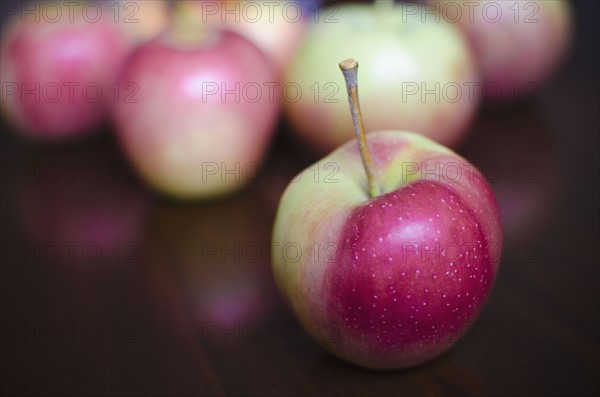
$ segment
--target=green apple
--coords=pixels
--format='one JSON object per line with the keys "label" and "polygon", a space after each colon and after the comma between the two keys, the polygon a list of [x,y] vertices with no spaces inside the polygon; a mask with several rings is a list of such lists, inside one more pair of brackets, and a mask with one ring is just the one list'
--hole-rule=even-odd
{"label": "green apple", "polygon": [[442,20],[438,23],[422,19],[422,6],[411,4],[394,5],[389,2],[382,2],[375,5],[343,5],[321,11],[319,21],[312,24],[286,76],[283,91],[287,113],[299,135],[317,151],[323,153],[332,150],[352,137],[352,125],[347,113],[346,98],[339,72],[329,66],[351,56],[361,60],[364,71],[361,76],[365,87],[361,91],[361,103],[368,117],[365,121],[366,131],[385,129],[404,129],[421,133],[444,145],[456,145],[464,135],[479,102],[478,77],[472,54],[460,29],[455,25]]}

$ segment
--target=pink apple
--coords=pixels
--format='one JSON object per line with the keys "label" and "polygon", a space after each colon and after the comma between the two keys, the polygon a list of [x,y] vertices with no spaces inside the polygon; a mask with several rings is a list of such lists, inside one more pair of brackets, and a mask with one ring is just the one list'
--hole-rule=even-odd
{"label": "pink apple", "polygon": [[308,7],[301,2],[288,0],[280,1],[258,1],[220,0],[216,1],[208,0],[183,0],[181,8],[196,15],[200,22],[235,31],[248,39],[264,52],[280,73],[287,69],[306,31],[307,21],[320,4],[314,0],[307,1]]}
{"label": "pink apple", "polygon": [[324,154],[352,138],[352,123],[348,115],[344,86],[338,71],[329,66],[349,56],[362,60],[364,86],[361,92],[361,102],[366,115],[365,124],[367,131],[383,129],[404,129],[421,133],[445,145],[456,145],[463,137],[478,105],[479,92],[474,85],[479,79],[475,69],[474,59],[459,28],[449,22],[432,23],[421,19],[422,6],[414,4],[399,4],[383,1],[374,6],[362,4],[341,5],[336,8],[321,10],[319,22],[312,24],[287,74],[284,92],[286,110],[297,133],[317,151]]}
{"label": "pink apple", "polygon": [[552,74],[565,54],[572,35],[572,20],[570,7],[567,0],[500,1],[484,0],[477,2],[461,2],[429,1],[429,9],[435,8],[446,20],[457,24],[464,29],[477,55],[481,69],[484,99],[493,103],[502,100],[516,100],[536,93],[540,84]]}
{"label": "pink apple", "polygon": [[113,116],[124,151],[137,165],[143,179],[160,192],[178,198],[206,198],[233,192],[252,180],[273,134],[279,107],[279,96],[275,93],[276,73],[261,52],[247,40],[233,32],[204,29],[195,25],[188,26],[184,23],[175,27],[165,35],[138,48],[127,61],[120,78],[120,87],[124,90],[123,97],[114,107]]}
{"label": "pink apple", "polygon": [[105,18],[92,19],[93,15],[84,13],[82,3],[57,2],[50,4],[42,2],[31,2],[28,9],[37,9],[36,13],[17,12],[3,31],[0,53],[2,96],[0,105],[6,117],[27,136],[46,139],[66,138],[84,134],[98,127],[105,117],[108,105],[112,101],[117,90],[115,84],[118,71],[130,48],[125,38],[114,23]]}
{"label": "pink apple", "polygon": [[401,368],[420,364],[445,352],[466,330],[481,310],[491,290],[498,267],[502,238],[498,209],[491,189],[479,172],[463,158],[427,138],[408,132],[383,131],[367,134],[381,194],[370,199],[365,175],[356,142],[349,142],[309,168],[320,169],[324,177],[315,181],[312,172],[303,173],[290,184],[282,197],[273,232],[273,270],[280,290],[305,328],[330,352],[357,365],[372,368]]}

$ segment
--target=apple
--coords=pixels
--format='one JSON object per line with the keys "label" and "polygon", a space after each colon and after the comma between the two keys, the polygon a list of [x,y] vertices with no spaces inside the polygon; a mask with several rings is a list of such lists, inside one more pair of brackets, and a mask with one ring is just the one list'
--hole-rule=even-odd
{"label": "apple", "polygon": [[[372,132],[365,137],[361,122],[355,74],[347,76],[354,122],[360,144],[348,142],[311,167],[321,169],[326,177],[315,180],[312,173],[301,174],[290,183],[281,200],[274,225],[272,261],[275,278],[281,292],[304,327],[317,341],[336,356],[363,367],[383,369],[402,368],[423,363],[443,353],[465,332],[481,310],[491,290],[498,267],[503,238],[498,209],[491,188],[477,169],[454,152],[419,134],[393,130]],[[356,73],[356,62],[349,60],[340,64],[345,73]]]}
{"label": "apple", "polygon": [[0,60],[2,95],[1,106],[4,114],[22,133],[30,137],[50,140],[83,135],[97,128],[104,119],[109,104],[114,98],[117,73],[130,49],[130,45],[114,23],[106,18],[92,19],[94,15],[83,12],[82,3],[66,2],[31,2],[28,9],[36,12],[16,12],[4,29],[0,46]]}
{"label": "apple", "polygon": [[500,1],[484,0],[476,2],[429,1],[429,9],[433,8],[443,16],[445,20],[458,24],[466,33],[476,53],[480,66],[484,88],[483,97],[488,103],[504,102],[512,100],[518,101],[521,97],[534,95],[543,81],[549,78],[565,55],[572,36],[572,14],[567,0]]}
{"label": "apple", "polygon": [[370,116],[366,123],[367,131],[383,129],[405,129],[421,133],[445,145],[456,145],[464,135],[478,105],[479,92],[475,87],[478,77],[471,52],[460,30],[450,22],[430,23],[421,19],[422,6],[414,4],[395,4],[384,0],[374,6],[363,4],[340,5],[336,8],[321,10],[319,22],[312,24],[285,78],[284,95],[286,112],[297,132],[316,151],[323,153],[330,151],[351,138],[352,125],[346,113],[344,90],[336,71],[327,66],[351,55],[365,60],[364,87],[361,100],[365,110]]}
{"label": "apple", "polygon": [[120,88],[130,89],[113,108],[113,117],[123,149],[132,161],[138,165],[138,170],[145,181],[161,193],[181,199],[208,198],[223,195],[239,189],[252,179],[273,135],[281,98],[275,93],[276,73],[259,49],[235,32],[208,29],[183,16],[166,34],[137,48],[125,64],[120,77]]}
{"label": "apple", "polygon": [[187,12],[193,12],[201,22],[235,31],[248,39],[264,52],[280,73],[287,69],[305,33],[308,20],[316,13],[321,2],[316,0],[292,1],[256,1],[222,0],[218,1],[196,0],[184,0],[182,6],[188,10]]}

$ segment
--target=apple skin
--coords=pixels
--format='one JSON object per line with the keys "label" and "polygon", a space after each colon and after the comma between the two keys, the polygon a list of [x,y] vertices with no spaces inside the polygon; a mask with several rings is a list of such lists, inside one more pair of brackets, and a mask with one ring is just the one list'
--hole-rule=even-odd
{"label": "apple skin", "polygon": [[[430,7],[436,7],[447,20],[454,21],[464,30],[476,53],[480,66],[484,87],[488,86],[489,93],[484,92],[483,98],[489,103],[516,101],[523,96],[532,95],[543,81],[549,78],[556,69],[568,49],[572,34],[572,17],[569,2],[564,0],[500,1],[484,0],[476,3],[454,2],[454,7],[444,7],[445,1],[430,1]],[[460,8],[461,18],[456,13],[456,6]],[[476,5],[470,16],[470,8]],[[502,11],[497,17],[496,9]]]}
{"label": "apple skin", "polygon": [[[225,170],[242,170],[261,161],[273,134],[278,115],[280,99],[277,95],[270,95],[268,84],[276,82],[276,73],[260,51],[244,38],[232,32],[213,30],[200,33],[193,31],[187,39],[177,33],[166,34],[139,47],[129,58],[120,77],[121,89],[133,84],[137,91],[132,101],[118,101],[113,108],[113,116],[121,144],[129,158],[136,163],[143,179],[158,191],[173,197],[184,199],[209,198],[230,193],[239,189],[252,179],[252,175],[226,175]],[[214,174],[206,172],[208,163],[216,165],[217,170]],[[217,91],[213,94],[208,93],[207,86]],[[233,90],[236,94],[225,94],[226,90]],[[244,87],[251,87],[249,91],[244,91]]]}
{"label": "apple skin", "polygon": [[[17,14],[4,28],[0,52],[0,63],[3,97],[1,105],[4,114],[21,132],[29,137],[50,140],[79,136],[92,131],[99,126],[107,114],[108,104],[112,101],[114,92],[110,88],[115,84],[118,71],[130,49],[130,44],[114,23],[107,18],[102,18],[95,23],[84,20],[82,12],[73,12],[73,22],[69,17],[69,8],[57,3],[63,16],[55,22],[37,14]],[[23,84],[26,90],[32,90],[40,96],[38,101],[33,93],[22,96]],[[8,86],[17,91],[9,95]],[[93,85],[88,91],[83,89],[89,84]]]}
{"label": "apple skin", "polygon": [[[455,153],[418,134],[394,131],[371,132],[368,141],[383,194],[372,199],[368,197],[366,180],[356,142],[349,142],[309,169],[337,166],[336,183],[327,183],[325,177],[317,181],[303,173],[289,185],[282,197],[273,232],[273,270],[279,289],[305,328],[319,343],[336,356],[363,367],[382,369],[395,369],[418,365],[443,353],[464,333],[480,312],[490,292],[498,267],[503,238],[498,209],[490,187],[478,171]],[[427,171],[439,167],[438,172],[425,172],[417,176],[402,171],[405,164],[422,164]],[[455,174],[439,171],[453,167]]]}
{"label": "apple skin", "polygon": [[[475,86],[469,89],[469,84],[479,81],[472,54],[460,29],[449,23],[422,23],[420,13],[408,14],[406,3],[389,7],[351,4],[340,6],[333,15],[327,8],[321,12],[321,21],[312,24],[285,78],[286,85],[300,87],[301,95],[297,95],[292,87],[284,91],[286,112],[297,132],[316,152],[326,153],[352,138],[352,122],[348,115],[346,92],[340,71],[329,66],[350,57],[360,60],[359,77],[361,81],[360,98],[366,131],[386,129],[404,129],[421,133],[445,145],[454,146],[460,142],[478,106],[479,93]],[[422,84],[439,94],[439,101],[431,94],[422,98]],[[457,85],[463,93],[456,99],[451,87]],[[329,15],[338,22],[326,21]],[[408,94],[415,86],[419,92]]]}

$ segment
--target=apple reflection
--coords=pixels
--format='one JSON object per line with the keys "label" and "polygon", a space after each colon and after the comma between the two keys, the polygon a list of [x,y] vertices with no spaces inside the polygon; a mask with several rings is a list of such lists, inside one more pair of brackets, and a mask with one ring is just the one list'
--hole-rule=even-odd
{"label": "apple reflection", "polygon": [[40,259],[48,263],[77,264],[126,264],[136,261],[145,218],[153,200],[150,195],[135,177],[132,169],[135,165],[124,161],[111,142],[103,139],[73,146],[55,147],[27,147],[21,161],[15,161],[8,164],[6,177],[15,184],[14,196],[17,219],[27,238],[26,244],[37,249]]}
{"label": "apple reflection", "polygon": [[187,315],[201,332],[225,329],[242,332],[246,324],[259,324],[270,315],[278,300],[270,270],[270,234],[273,214],[266,206],[263,190],[256,186],[224,201],[186,204],[164,202],[157,206],[150,217],[142,249],[142,263],[158,298],[176,305],[182,305]]}

